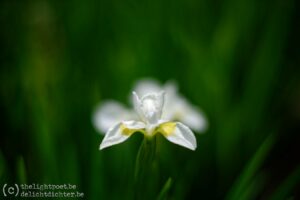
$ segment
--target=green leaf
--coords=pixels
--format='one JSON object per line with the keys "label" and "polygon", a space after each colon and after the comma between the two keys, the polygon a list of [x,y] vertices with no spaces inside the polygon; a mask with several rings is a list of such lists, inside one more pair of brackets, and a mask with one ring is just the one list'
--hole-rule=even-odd
{"label": "green leaf", "polygon": [[172,185],[172,179],[170,176],[164,185],[157,199],[158,200],[165,200],[167,197],[169,191]]}
{"label": "green leaf", "polygon": [[273,145],[275,140],[274,135],[270,134],[265,140],[249,162],[241,174],[238,178],[230,191],[227,196],[226,200],[240,200],[243,194],[251,184],[252,181],[259,168],[260,167],[267,156]]}

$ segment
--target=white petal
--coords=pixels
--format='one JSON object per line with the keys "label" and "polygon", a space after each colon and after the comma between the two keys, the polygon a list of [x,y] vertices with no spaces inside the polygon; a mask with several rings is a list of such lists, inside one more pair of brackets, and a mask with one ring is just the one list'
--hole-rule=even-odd
{"label": "white petal", "polygon": [[207,121],[203,113],[198,109],[189,103],[189,102],[182,98],[178,99],[177,98],[176,113],[176,120],[180,121],[187,125],[189,127],[198,132],[202,132],[206,130],[207,126]]}
{"label": "white petal", "polygon": [[153,102],[154,109],[158,116],[156,117],[161,118],[161,116],[163,109],[164,104],[165,92],[163,91],[158,92],[160,93],[154,93],[146,95],[142,98],[142,102],[143,101],[149,100]]}
{"label": "white petal", "polygon": [[168,81],[164,86],[164,91],[166,92],[165,99],[165,106],[164,111],[162,116],[164,119],[172,121],[176,119],[174,116],[175,116],[177,112],[175,111],[179,108],[176,107],[178,106],[177,102],[179,98],[177,85],[175,81]]}
{"label": "white petal", "polygon": [[106,133],[109,128],[122,121],[123,120],[135,119],[137,117],[135,117],[133,112],[127,109],[121,104],[115,101],[107,101],[103,103],[102,103],[98,106],[97,107],[93,115],[93,121],[94,127],[102,133]]}
{"label": "white petal", "polygon": [[136,130],[144,129],[146,125],[145,124],[145,123],[139,121],[135,121],[131,120],[133,121],[124,121],[122,122],[125,127],[129,129]]}
{"label": "white petal", "polygon": [[164,97],[165,93],[166,92],[162,91],[159,93],[151,93],[146,95],[142,97],[141,102],[141,109],[143,114],[147,121],[148,122],[151,124],[157,124],[160,119],[162,114],[164,102]]}
{"label": "white petal", "polygon": [[162,91],[159,93],[151,93],[147,94],[141,98],[140,99],[136,92],[133,92],[133,101],[135,110],[138,114],[140,117],[142,121],[147,122],[151,124],[156,124],[160,119],[162,114],[164,102],[164,97],[165,93],[166,92]]}
{"label": "white petal", "polygon": [[134,132],[141,131],[143,132],[145,127],[145,124],[141,122],[135,121],[126,121],[119,123],[114,126],[108,130],[105,136],[100,145],[100,150],[101,150],[110,146],[121,143],[128,139]]}
{"label": "white petal", "polygon": [[[173,81],[169,81],[164,85],[163,89],[166,93],[166,97],[167,101],[171,100],[175,98],[177,98],[178,94],[178,87],[175,81],[171,80]],[[171,99],[168,99],[169,98]]]}
{"label": "white petal", "polygon": [[[193,150],[195,150],[197,146],[196,138],[192,131],[186,126],[183,124],[179,122],[177,122],[174,128],[172,127],[167,127],[165,128],[165,132],[162,133],[166,138],[168,140],[171,142],[187,148]],[[163,126],[162,124],[161,126]]]}
{"label": "white petal", "polygon": [[185,115],[183,115],[181,121],[190,127],[194,130],[198,132],[204,132],[207,128],[207,122],[206,118],[205,118],[203,113],[198,110],[199,109],[193,108],[195,109],[190,109],[185,111]]}
{"label": "white petal", "polygon": [[147,121],[146,120],[144,116],[142,109],[141,111],[142,104],[141,100],[135,91],[132,92],[133,96],[133,101],[134,109],[139,116],[143,121]]}
{"label": "white petal", "polygon": [[146,78],[144,79],[138,80],[134,86],[133,91],[136,91],[137,94],[142,97],[149,93],[156,93],[162,90],[162,88],[159,83],[155,80],[150,78]]}

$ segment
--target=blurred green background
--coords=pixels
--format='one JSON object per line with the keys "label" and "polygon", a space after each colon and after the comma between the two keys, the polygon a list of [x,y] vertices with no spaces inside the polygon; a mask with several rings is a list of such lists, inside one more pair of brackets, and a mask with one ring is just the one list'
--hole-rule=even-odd
{"label": "blurred green background", "polygon": [[128,95],[136,79],[151,77],[163,82],[172,79],[177,81],[181,93],[194,104],[202,108],[208,117],[209,127],[205,134],[197,134],[198,148],[193,152],[163,140],[159,151],[159,169],[157,186],[149,189],[153,198],[167,179],[172,176],[173,183],[166,199],[300,199],[300,147],[300,106],[299,1],[291,0],[260,1],[256,0],[221,0],[127,1],[98,1],[94,0],[65,2],[59,1],[15,1],[3,0],[0,7],[1,29],[0,33],[1,51],[0,57],[1,99],[0,178],[1,188],[4,183],[76,184],[79,190],[85,193],[85,199],[131,199],[133,174],[135,158],[142,136],[136,135],[126,142],[102,151],[97,150],[103,137],[94,129],[91,119],[95,106],[104,99],[115,99],[128,105]]}

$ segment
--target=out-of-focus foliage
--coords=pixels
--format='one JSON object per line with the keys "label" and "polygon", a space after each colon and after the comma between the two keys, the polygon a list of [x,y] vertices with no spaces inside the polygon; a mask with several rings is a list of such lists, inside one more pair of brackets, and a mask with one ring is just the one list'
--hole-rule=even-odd
{"label": "out-of-focus foliage", "polygon": [[[158,182],[151,188],[146,189],[154,195],[171,199],[188,199],[196,196],[200,199],[273,199],[299,198],[299,143],[300,107],[299,2],[292,0],[261,1],[245,0],[210,1],[206,0],[142,1],[46,1],[13,1],[3,0],[0,7],[0,40],[1,44],[0,65],[0,93],[1,123],[0,174],[1,188],[4,182],[21,183],[76,184],[79,189],[84,192],[86,199],[130,199],[134,190],[132,185],[135,159],[142,136],[134,135],[131,140],[103,151],[98,150],[102,135],[98,134],[92,125],[91,117],[96,105],[105,99],[115,99],[128,105],[128,95],[135,81],[144,77],[151,77],[163,82],[172,79],[177,81],[181,92],[194,104],[202,108],[208,117],[209,127],[205,134],[197,135],[198,147],[195,153],[170,143],[159,137],[157,174],[148,174]],[[170,176],[172,183],[166,194],[162,189]]]}

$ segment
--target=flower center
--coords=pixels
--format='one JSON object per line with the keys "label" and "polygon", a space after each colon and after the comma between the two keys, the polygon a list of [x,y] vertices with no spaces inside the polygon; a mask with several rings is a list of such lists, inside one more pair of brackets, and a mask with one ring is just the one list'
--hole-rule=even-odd
{"label": "flower center", "polygon": [[145,99],[142,103],[142,108],[144,113],[147,118],[149,117],[150,119],[157,111],[157,107],[156,109],[155,101],[152,99]]}

